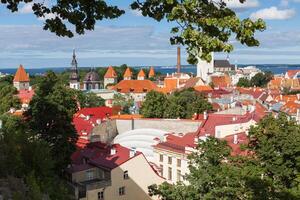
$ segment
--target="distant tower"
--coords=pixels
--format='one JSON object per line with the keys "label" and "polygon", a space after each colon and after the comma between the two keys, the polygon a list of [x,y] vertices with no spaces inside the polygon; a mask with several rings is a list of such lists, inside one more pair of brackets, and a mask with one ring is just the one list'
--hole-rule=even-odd
{"label": "distant tower", "polygon": [[214,71],[214,54],[215,53],[211,52],[211,56],[212,58],[210,62],[205,61],[200,58],[200,56],[198,56],[197,71],[197,77],[199,77],[203,79],[203,81],[205,81],[208,85],[209,81],[209,75],[213,73]]}
{"label": "distant tower", "polygon": [[17,90],[29,90],[30,85],[29,84],[29,76],[26,72],[22,65],[20,65],[14,77],[13,84],[16,89],[17,87]]}
{"label": "distant tower", "polygon": [[155,72],[153,67],[150,67],[149,73],[148,76],[149,78],[153,78],[155,76]]}
{"label": "distant tower", "polygon": [[138,80],[145,80],[145,76],[146,76],[143,70],[144,69],[141,69],[138,74],[137,77]]}
{"label": "distant tower", "polygon": [[73,58],[71,64],[71,68],[69,84],[70,88],[78,90],[80,89],[80,82],[78,70],[77,66],[77,62],[75,52],[75,48],[73,51]]}
{"label": "distant tower", "polygon": [[105,75],[104,76],[104,87],[105,89],[107,85],[110,84],[116,84],[117,82],[117,74],[113,68],[112,66],[109,66],[107,70]]}
{"label": "distant tower", "polygon": [[177,47],[177,73],[180,73],[181,71],[181,52],[180,47]]}
{"label": "distant tower", "polygon": [[123,77],[124,80],[131,80],[132,78],[132,73],[129,67],[126,68],[128,69],[126,69],[124,74]]}

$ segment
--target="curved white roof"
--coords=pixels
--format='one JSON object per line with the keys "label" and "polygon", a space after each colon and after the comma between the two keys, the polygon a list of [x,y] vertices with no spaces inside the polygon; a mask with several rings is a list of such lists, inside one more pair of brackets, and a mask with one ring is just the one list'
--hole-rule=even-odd
{"label": "curved white roof", "polygon": [[168,132],[156,129],[150,129],[146,128],[148,129],[137,129],[128,131],[116,136],[113,142],[115,144],[120,144],[128,148],[136,148],[136,150],[142,152],[150,163],[154,161],[153,147],[151,146],[155,143],[154,138],[158,138],[161,140],[163,140],[165,134],[169,133]]}

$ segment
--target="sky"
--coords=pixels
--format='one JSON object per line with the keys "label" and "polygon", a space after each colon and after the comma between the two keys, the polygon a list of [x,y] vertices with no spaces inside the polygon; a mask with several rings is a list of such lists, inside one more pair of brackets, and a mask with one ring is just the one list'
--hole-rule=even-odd
{"label": "sky", "polygon": [[[52,33],[43,30],[42,27],[45,19],[37,18],[32,13],[31,4],[21,4],[18,13],[12,13],[6,9],[5,5],[0,4],[0,68],[16,68],[21,64],[28,68],[70,67],[72,54],[72,50],[76,48],[77,59],[80,67],[92,67],[127,64],[131,66],[174,66],[176,63],[176,46],[171,46],[169,42],[171,24],[165,21],[159,22],[152,19],[143,17],[140,13],[131,10],[129,6],[132,0],[108,0],[107,2],[111,4],[116,5],[125,10],[126,14],[117,19],[98,21],[94,31],[90,31],[83,35],[77,35],[73,38],[61,38]],[[265,20],[267,25],[267,30],[261,33],[257,33],[256,36],[262,44],[258,47],[246,47],[233,40],[235,49],[229,56],[232,63],[247,64],[300,64],[300,28],[299,24],[300,18],[300,0],[246,0],[246,3],[241,4],[236,0],[227,0],[229,7],[236,11],[241,18],[247,18],[256,19],[261,18]],[[182,47],[182,64],[186,64],[186,52]],[[214,56],[218,59],[225,59],[227,55],[218,53]]]}

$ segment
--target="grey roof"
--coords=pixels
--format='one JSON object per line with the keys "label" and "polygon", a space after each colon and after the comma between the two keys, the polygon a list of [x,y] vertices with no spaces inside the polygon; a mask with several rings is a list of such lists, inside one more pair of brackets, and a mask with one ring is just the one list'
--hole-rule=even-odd
{"label": "grey roof", "polygon": [[228,60],[214,60],[214,67],[217,68],[231,68],[231,65]]}
{"label": "grey roof", "polygon": [[213,104],[214,103],[223,104],[229,104],[233,103],[231,99],[229,98],[221,98],[219,99],[212,99]]}
{"label": "grey roof", "polygon": [[100,80],[99,75],[94,71],[90,71],[92,72],[87,73],[84,79],[84,82],[100,82]]}
{"label": "grey roof", "polygon": [[272,107],[271,109],[274,111],[279,112],[281,108],[283,105],[282,103],[275,103]]}

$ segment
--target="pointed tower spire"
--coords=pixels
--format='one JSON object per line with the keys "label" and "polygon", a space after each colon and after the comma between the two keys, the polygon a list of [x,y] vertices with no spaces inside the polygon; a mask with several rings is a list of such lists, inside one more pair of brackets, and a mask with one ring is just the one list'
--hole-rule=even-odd
{"label": "pointed tower spire", "polygon": [[73,56],[71,64],[70,79],[70,87],[74,89],[80,89],[80,84],[79,80],[80,80],[77,66],[77,62],[76,58],[75,49],[73,49]]}

